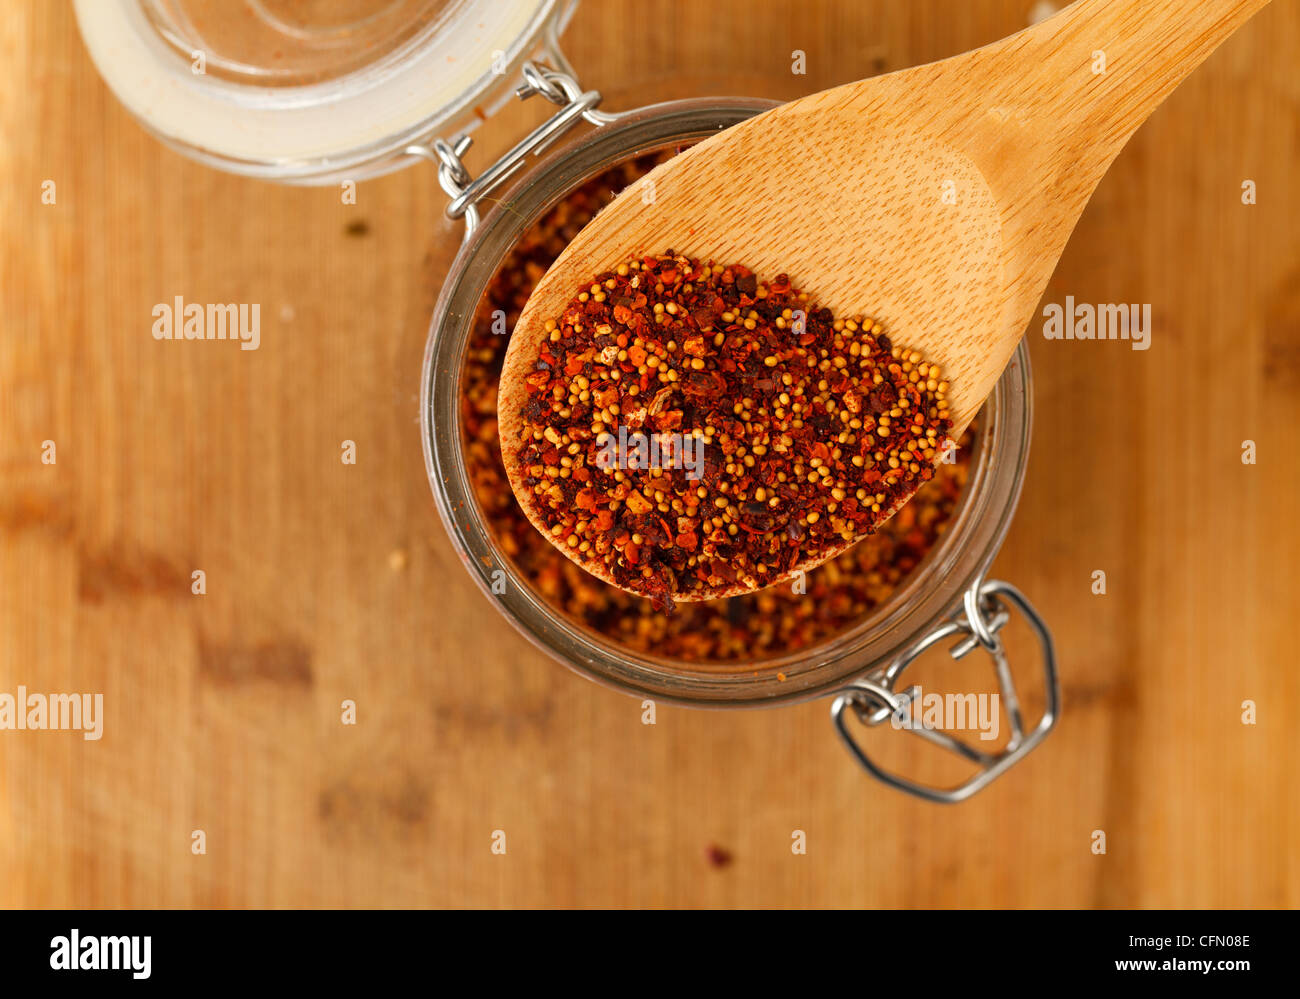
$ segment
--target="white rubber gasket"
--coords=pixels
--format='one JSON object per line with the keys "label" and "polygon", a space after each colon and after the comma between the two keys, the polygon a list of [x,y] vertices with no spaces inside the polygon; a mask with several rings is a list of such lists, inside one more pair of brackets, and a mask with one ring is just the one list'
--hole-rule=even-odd
{"label": "white rubber gasket", "polygon": [[157,135],[201,159],[237,171],[293,181],[386,156],[469,110],[540,37],[557,0],[472,0],[437,26],[438,30],[393,59],[331,81],[299,87],[253,87],[198,73],[160,36],[137,0],[74,0],[81,36],[99,73],[125,107]]}

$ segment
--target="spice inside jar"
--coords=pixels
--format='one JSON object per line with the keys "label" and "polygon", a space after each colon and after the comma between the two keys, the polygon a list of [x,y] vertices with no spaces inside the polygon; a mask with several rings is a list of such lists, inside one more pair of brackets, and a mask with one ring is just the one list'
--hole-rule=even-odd
{"label": "spice inside jar", "polygon": [[819,643],[857,623],[886,603],[937,542],[956,508],[967,478],[972,431],[968,430],[955,451],[955,460],[935,465],[934,478],[874,534],[793,582],[726,599],[684,603],[669,617],[654,609],[652,601],[604,583],[571,562],[534,528],[517,503],[508,483],[497,440],[497,388],[508,337],[496,331],[511,329],[536,282],[573,237],[618,191],[654,166],[661,158],[647,155],[607,171],[572,191],[527,231],[501,265],[479,307],[462,376],[462,429],[468,470],[479,503],[501,549],[550,604],[565,616],[630,649],[688,661],[737,662],[787,654]]}

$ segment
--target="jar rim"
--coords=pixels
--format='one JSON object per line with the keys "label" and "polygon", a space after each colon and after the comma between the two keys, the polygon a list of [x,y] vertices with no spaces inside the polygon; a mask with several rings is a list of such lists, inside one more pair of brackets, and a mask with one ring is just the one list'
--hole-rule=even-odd
{"label": "jar rim", "polygon": [[786,704],[829,694],[907,647],[960,604],[961,594],[985,575],[1006,534],[1023,482],[1032,414],[1028,353],[1022,342],[981,412],[969,479],[949,525],[932,550],[883,606],[838,634],[797,652],[752,663],[685,663],[629,649],[565,617],[536,592],[498,547],[481,514],[464,457],[460,408],[462,364],[477,308],[491,280],[522,233],[577,185],[607,169],[642,154],[698,140],[774,106],[775,102],[746,98],[694,98],[639,108],[551,153],[516,183],[506,197],[511,210],[493,210],[464,244],[448,270],[431,323],[422,373],[421,417],[426,469],[443,522],[471,577],[520,632],[544,652],[588,678],[626,693],[692,706],[732,707]]}
{"label": "jar rim", "polygon": [[333,79],[282,87],[252,85],[193,70],[154,22],[141,0],[74,0],[81,37],[101,77],[126,108],[157,138],[188,157],[228,172],[292,183],[318,184],[376,176],[419,160],[401,155],[405,148],[441,131],[472,128],[479,122],[476,106],[487,112],[506,99],[519,64],[548,36],[552,41],[575,9],[569,0],[529,0],[501,9],[490,0],[463,0],[394,49]]}

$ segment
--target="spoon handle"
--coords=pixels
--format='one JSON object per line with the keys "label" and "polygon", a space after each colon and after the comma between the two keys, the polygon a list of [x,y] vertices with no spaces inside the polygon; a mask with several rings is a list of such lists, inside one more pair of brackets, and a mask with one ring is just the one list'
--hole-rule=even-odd
{"label": "spoon handle", "polygon": [[[1079,0],[1058,15],[1030,29],[973,54],[983,77],[1003,80],[988,96],[989,116],[964,123],[972,132],[962,144],[1003,146],[1010,155],[993,157],[1034,173],[1040,184],[1056,171],[1042,172],[1044,158],[1054,158],[1059,169],[1097,181],[1129,138],[1176,86],[1269,0]],[[1025,141],[1038,147],[1039,156],[1025,156]]]}
{"label": "spoon handle", "polygon": [[[975,163],[998,201],[1008,207],[1003,214],[1003,243],[1011,266],[1007,302],[1011,315],[1028,315],[1096,186],[1129,138],[1180,82],[1269,0],[1079,0],[1060,14],[1007,39],[953,60],[954,71],[948,76],[953,112],[947,123],[945,137]],[[984,86],[979,113],[971,114],[969,102],[961,99],[977,85]]]}
{"label": "spoon handle", "polygon": [[[1119,147],[1179,83],[1269,0],[1082,0],[1060,14],[1060,25],[1053,31],[1030,30],[1025,43],[1037,49],[1031,62],[1041,64],[1044,105],[1063,117],[1061,124],[1069,123]],[[1040,26],[1043,30],[1056,22],[1054,18]]]}

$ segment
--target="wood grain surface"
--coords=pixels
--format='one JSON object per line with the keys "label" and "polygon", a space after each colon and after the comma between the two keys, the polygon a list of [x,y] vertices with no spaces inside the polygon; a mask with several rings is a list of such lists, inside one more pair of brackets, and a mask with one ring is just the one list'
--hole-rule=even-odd
{"label": "wood grain surface", "polygon": [[[432,506],[416,419],[420,364],[431,308],[458,241],[432,170],[423,165],[359,186],[357,205],[341,205],[337,189],[293,189],[220,174],[167,151],[123,111],[92,70],[67,3],[23,0],[0,24],[0,688],[103,693],[104,737],[0,730],[0,904],[11,906],[1300,906],[1300,674],[1296,669],[1300,383],[1300,77],[1300,4],[1275,2],[1217,51],[1147,122],[1099,185],[1043,300],[1152,305],[1152,347],[1029,338],[1037,385],[1034,448],[1020,509],[994,572],[1025,589],[1053,626],[1059,648],[1065,716],[1044,745],[992,788],[955,809],[915,802],[870,781],[835,742],[824,701],[774,711],[708,712],[659,706],[656,725],[642,725],[640,702],[580,680],[513,633],[462,570]],[[590,0],[564,38],[573,63],[614,109],[667,97],[730,92],[785,99],[983,45],[1025,26],[1029,0],[660,3]],[[191,302],[261,302],[262,346],[154,341],[150,308],[179,294]],[[479,145],[500,149],[543,111],[524,106],[487,123]],[[881,731],[882,750],[907,766],[906,735]],[[340,725],[342,700],[357,701],[358,725]],[[807,52],[807,75],[791,75],[794,48]],[[356,441],[357,465],[340,463],[342,441]],[[193,570],[206,572],[207,595],[190,594]],[[492,853],[493,830],[506,832],[507,854]],[[1257,443],[1258,463],[1242,463],[1244,440]],[[1256,184],[1258,204],[1242,204],[1244,181]],[[56,442],[57,463],[42,463],[43,441]],[[791,852],[794,831],[806,833],[807,854]]]}

